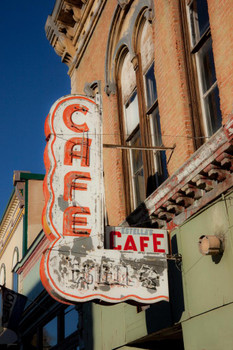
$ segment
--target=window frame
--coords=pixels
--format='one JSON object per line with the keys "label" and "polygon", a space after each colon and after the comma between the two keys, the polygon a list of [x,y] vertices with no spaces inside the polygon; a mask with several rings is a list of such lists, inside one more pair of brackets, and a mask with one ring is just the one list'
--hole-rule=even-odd
{"label": "window frame", "polygon": [[[141,135],[140,120],[138,100],[138,95],[137,88],[135,87],[126,101],[125,101],[123,109],[124,111],[124,127],[125,131],[124,138],[124,143],[128,146],[133,146],[132,141],[139,132],[140,143],[141,145]],[[130,165],[129,170],[131,181],[132,197],[131,201],[132,199],[133,208],[136,208],[140,203],[140,189],[138,192],[137,189],[141,185],[137,186],[137,182],[136,178],[138,174],[139,174],[141,170],[144,171],[144,168],[142,151],[138,150],[133,150],[133,149],[127,151],[129,163]],[[137,124],[132,130],[129,135],[128,133],[127,120],[127,109],[126,105],[127,105],[134,95],[137,96],[137,100],[138,112],[139,119]],[[142,165],[138,168],[135,171],[134,161],[137,157],[138,156],[142,161]],[[143,193],[142,197],[146,196],[145,195],[145,184],[142,189]],[[143,174],[143,182],[145,182],[145,178]],[[139,196],[137,196],[137,192],[139,195]]]}
{"label": "window frame", "polygon": [[[125,110],[125,105],[136,89],[138,100],[139,122],[139,126],[141,137],[141,147],[148,147],[155,146],[152,139],[151,119],[148,113],[151,112],[152,105],[148,111],[146,103],[145,74],[154,63],[154,50],[147,67],[143,71],[140,48],[142,32],[147,21],[142,13],[137,26],[134,32],[135,51],[133,59],[131,56],[131,62],[135,73],[136,81],[136,86],[134,86],[129,97],[124,101],[123,93],[121,83],[121,73],[125,57],[130,51],[126,46],[122,49],[116,61],[116,81],[118,101],[120,122],[120,126],[121,142],[123,146],[129,145],[129,141],[133,137],[133,133],[137,132],[136,128],[126,139]],[[132,170],[132,150],[122,150],[122,159],[125,184],[126,204],[127,214],[136,209],[139,204],[135,195],[135,188]],[[143,165],[144,183],[144,201],[162,182],[158,183],[155,172],[157,168],[156,161],[155,151],[151,150],[143,150],[141,151]],[[167,170],[166,170],[162,180],[164,181],[167,176]],[[154,108],[158,108],[158,98],[156,102],[156,107],[153,105]]]}
{"label": "window frame", "polygon": [[[0,280],[3,280],[3,284],[0,284],[4,286],[6,283],[6,267],[5,263],[2,263],[0,269]],[[2,275],[3,273],[3,277],[2,279]]]}
{"label": "window frame", "polygon": [[[44,344],[43,333],[44,329],[52,320],[56,319],[56,344],[48,348],[52,350],[64,349],[69,350],[80,347],[79,331],[80,333],[80,308],[83,309],[74,305],[58,305],[54,311],[45,314],[42,320],[37,323],[33,329],[23,340],[23,349],[27,349],[31,344],[27,342],[30,341],[35,337],[35,349],[43,349]],[[65,334],[65,317],[67,313],[66,310],[71,306],[75,308],[77,312],[77,329],[73,332],[68,335]]]}
{"label": "window frame", "polygon": [[[221,126],[221,111],[220,106],[218,85],[214,60],[210,24],[208,20],[208,25],[202,34],[198,36],[197,33],[198,23],[198,19],[196,15],[196,23],[192,23],[194,16],[192,17],[193,10],[191,8],[196,0],[190,0],[187,4],[187,0],[182,0],[181,12],[185,12],[183,18],[184,26],[187,25],[187,30],[184,29],[184,38],[187,33],[188,35],[188,50],[187,54],[191,56],[191,63],[194,67],[193,69],[188,65],[190,74],[195,80],[195,85],[197,89],[196,101],[200,105],[197,109],[194,107],[195,110],[199,112],[199,125],[200,130],[193,136],[208,138],[214,134]],[[208,44],[208,40],[212,49],[210,51],[213,57],[213,63],[215,78],[214,83],[205,91],[204,85],[206,80],[202,77],[203,68],[201,67],[203,63],[201,56],[201,50]],[[211,104],[207,102],[207,99],[215,89],[217,93],[216,106],[217,119],[215,120],[210,110]],[[196,143],[199,147],[202,142],[198,141]],[[208,8],[208,1],[205,2]],[[192,106],[196,103],[194,102]]]}
{"label": "window frame", "polygon": [[[146,70],[143,76],[144,80],[144,84],[145,88],[144,89],[146,97],[146,116],[149,122],[150,128],[151,146],[157,147],[163,146],[162,140],[162,136],[160,119],[159,106],[158,95],[157,91],[155,75],[154,75],[154,79],[156,92],[156,96],[153,101],[151,105],[148,105],[148,99],[149,93],[147,87],[146,81],[146,77],[150,70],[154,73],[154,61],[153,61]],[[166,165],[166,151],[155,151],[150,152],[152,159],[152,171],[154,175],[155,179],[155,188],[159,187],[162,182],[164,182],[168,175]],[[156,116],[156,121],[153,121],[153,113],[156,113],[158,115],[158,119]],[[161,140],[156,140],[156,138]],[[155,126],[156,123],[156,128]]]}
{"label": "window frame", "polygon": [[14,270],[15,267],[19,260],[19,251],[18,247],[15,247],[14,250],[12,260],[12,290],[16,292],[18,292],[19,288],[19,280],[18,275]]}

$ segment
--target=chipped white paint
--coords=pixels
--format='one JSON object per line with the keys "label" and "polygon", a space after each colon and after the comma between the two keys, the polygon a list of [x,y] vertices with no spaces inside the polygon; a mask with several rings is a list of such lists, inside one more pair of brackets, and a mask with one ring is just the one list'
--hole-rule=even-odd
{"label": "chipped white paint", "polygon": [[45,124],[45,131],[48,142],[45,152],[46,175],[44,183],[45,203],[43,214],[43,224],[44,230],[51,242],[42,259],[40,269],[42,282],[47,290],[55,299],[65,302],[79,302],[100,299],[110,303],[132,300],[142,303],[152,303],[162,300],[168,300],[167,264],[165,254],[161,252],[154,253],[122,252],[114,250],[107,250],[103,248],[104,242],[103,212],[102,207],[103,199],[102,138],[102,123],[98,105],[91,99],[77,95],[71,95],[58,100],[52,107]]}

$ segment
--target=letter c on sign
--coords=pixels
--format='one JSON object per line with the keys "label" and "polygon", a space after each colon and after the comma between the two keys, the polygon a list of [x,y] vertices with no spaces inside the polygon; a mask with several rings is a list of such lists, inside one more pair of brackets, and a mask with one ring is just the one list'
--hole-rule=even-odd
{"label": "letter c on sign", "polygon": [[120,238],[121,237],[121,233],[118,231],[111,231],[110,234],[110,249],[120,250],[123,248],[121,247],[123,246],[119,245],[115,247],[114,244],[114,236],[116,236]]}
{"label": "letter c on sign", "polygon": [[82,133],[88,131],[89,131],[89,129],[86,123],[84,123],[80,125],[74,123],[72,119],[72,114],[75,112],[80,112],[85,115],[87,114],[88,110],[88,108],[82,105],[78,104],[73,104],[65,108],[63,115],[63,120],[66,126],[71,130],[78,133]]}

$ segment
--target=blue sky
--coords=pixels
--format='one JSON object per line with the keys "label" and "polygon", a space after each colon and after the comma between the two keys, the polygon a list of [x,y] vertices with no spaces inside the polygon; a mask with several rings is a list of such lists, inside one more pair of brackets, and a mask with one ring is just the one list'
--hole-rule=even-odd
{"label": "blue sky", "polygon": [[52,12],[55,0],[12,0],[10,1],[1,1],[0,14],[1,44],[0,67],[0,110],[1,130],[0,145],[1,153],[0,212],[0,220],[7,204],[13,188],[13,170],[20,170],[29,171],[33,173],[45,173],[43,154],[45,146],[44,127],[44,122],[50,108],[55,101],[62,96],[70,93],[70,81],[67,73],[68,69],[50,45],[46,37],[44,28],[47,17]]}

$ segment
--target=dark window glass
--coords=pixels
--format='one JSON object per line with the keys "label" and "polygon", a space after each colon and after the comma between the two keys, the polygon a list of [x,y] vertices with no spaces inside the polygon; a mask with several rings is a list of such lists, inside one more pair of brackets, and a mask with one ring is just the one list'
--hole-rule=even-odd
{"label": "dark window glass", "polygon": [[209,19],[207,1],[205,0],[194,0],[191,6],[190,7],[190,13],[191,27],[192,33],[193,45],[195,45],[200,38],[205,32],[209,27]]}
{"label": "dark window glass", "polygon": [[145,76],[147,96],[147,108],[149,109],[157,99],[157,92],[156,83],[154,75],[154,64],[152,64]]}
{"label": "dark window glass", "polygon": [[72,305],[65,309],[64,321],[65,329],[65,338],[67,337],[76,331],[77,331],[78,323],[79,319],[78,315],[78,311],[74,308],[76,307]]}
{"label": "dark window glass", "polygon": [[[148,113],[147,113],[150,117],[151,128],[152,132],[152,141],[154,146],[161,146],[162,142],[160,122],[160,117],[158,104],[157,95],[156,83],[154,73],[154,62],[145,75],[146,92],[147,102],[147,107]],[[155,173],[151,181],[155,183],[150,185],[153,190],[154,186],[156,188],[167,178],[166,161],[166,155],[165,151],[154,151]],[[149,191],[150,193],[150,188]]]}
{"label": "dark window glass", "polygon": [[209,17],[208,12],[207,1],[205,0],[196,0],[196,4],[197,10],[198,20],[200,37],[202,36],[209,26]]}
{"label": "dark window glass", "polygon": [[27,340],[26,338],[23,342],[23,350],[34,350],[38,349],[37,344],[37,333],[34,334],[30,336],[27,336]]}
{"label": "dark window glass", "polygon": [[209,38],[202,47],[199,51],[200,65],[201,72],[203,84],[203,90],[204,94],[207,90],[209,90],[211,86],[215,83],[216,79],[215,67],[214,62],[212,47],[212,42],[211,38]]}
{"label": "dark window glass", "polygon": [[57,317],[55,317],[43,327],[43,350],[48,349],[49,349],[57,344]]}
{"label": "dark window glass", "polygon": [[13,273],[13,289],[12,287],[13,291],[18,292],[18,274],[14,272]]}

